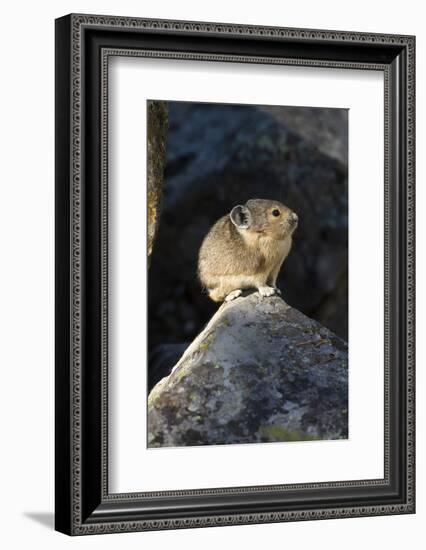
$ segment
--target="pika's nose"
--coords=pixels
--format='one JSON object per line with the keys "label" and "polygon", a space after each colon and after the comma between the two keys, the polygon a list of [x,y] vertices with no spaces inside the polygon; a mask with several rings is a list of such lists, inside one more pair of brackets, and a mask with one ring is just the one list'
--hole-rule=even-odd
{"label": "pika's nose", "polygon": [[298,221],[298,217],[296,213],[294,212],[292,212],[290,216],[290,223],[291,221],[292,225],[296,225]]}

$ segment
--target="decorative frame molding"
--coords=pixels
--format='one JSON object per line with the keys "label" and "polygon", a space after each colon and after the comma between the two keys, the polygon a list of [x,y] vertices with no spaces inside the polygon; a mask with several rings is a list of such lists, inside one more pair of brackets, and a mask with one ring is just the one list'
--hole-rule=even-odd
{"label": "decorative frame molding", "polygon": [[[56,342],[56,529],[74,535],[223,525],[414,513],[414,271],[415,39],[411,36],[353,33],[331,31],[83,15],[69,15],[56,21]],[[384,479],[374,480],[146,493],[108,494],[107,442],[108,366],[107,342],[108,299],[108,220],[107,211],[108,189],[107,151],[108,105],[108,58],[118,55],[162,58],[310,66],[383,71],[385,80],[385,386],[385,404]],[[180,512],[172,506],[177,497],[187,499],[188,506]],[[214,501],[217,511],[204,513],[203,506]],[[304,510],[292,506],[296,497],[304,502]],[[321,494],[329,500],[321,503]]]}

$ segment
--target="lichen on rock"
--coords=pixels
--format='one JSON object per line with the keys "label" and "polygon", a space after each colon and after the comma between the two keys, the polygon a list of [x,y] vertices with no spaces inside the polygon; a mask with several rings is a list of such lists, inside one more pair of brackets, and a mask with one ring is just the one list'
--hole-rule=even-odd
{"label": "lichen on rock", "polygon": [[265,442],[343,439],[348,438],[348,345],[332,332],[288,305],[278,296],[262,298],[255,292],[221,306],[205,328],[186,350],[170,375],[162,379],[151,391],[148,401],[148,447],[154,447]]}

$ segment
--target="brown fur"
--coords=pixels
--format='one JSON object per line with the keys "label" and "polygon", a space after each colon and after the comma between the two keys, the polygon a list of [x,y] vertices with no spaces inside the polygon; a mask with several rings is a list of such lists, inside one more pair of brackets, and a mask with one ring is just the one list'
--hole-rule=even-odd
{"label": "brown fur", "polygon": [[[264,295],[268,295],[276,291],[276,281],[280,269],[291,248],[292,240],[292,234],[297,224],[297,217],[288,207],[277,201],[254,199],[249,201],[241,208],[248,208],[252,224],[246,229],[234,225],[229,215],[224,216],[216,222],[203,241],[199,254],[198,267],[198,272],[201,283],[207,290],[211,299],[217,302],[221,302],[233,291],[253,288],[257,288]],[[279,210],[280,214],[277,218],[271,213],[275,210]]]}

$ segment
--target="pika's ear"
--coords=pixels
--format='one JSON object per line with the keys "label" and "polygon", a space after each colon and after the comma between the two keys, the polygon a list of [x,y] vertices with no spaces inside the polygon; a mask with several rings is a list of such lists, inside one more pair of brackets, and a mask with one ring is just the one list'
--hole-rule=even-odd
{"label": "pika's ear", "polygon": [[230,218],[233,224],[239,229],[247,229],[251,226],[252,222],[252,216],[250,210],[246,206],[240,205],[236,205],[230,213]]}

